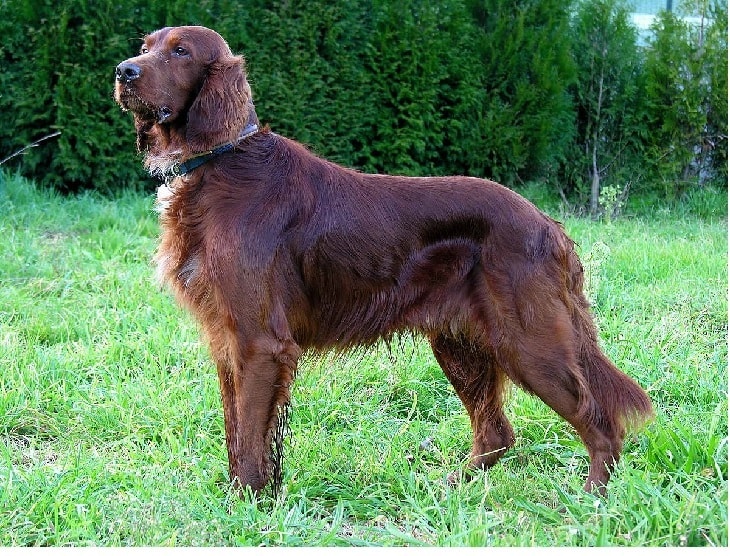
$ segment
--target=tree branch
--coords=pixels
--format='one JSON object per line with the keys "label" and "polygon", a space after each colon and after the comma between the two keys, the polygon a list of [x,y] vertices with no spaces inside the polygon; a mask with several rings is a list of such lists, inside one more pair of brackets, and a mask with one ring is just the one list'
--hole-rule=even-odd
{"label": "tree branch", "polygon": [[24,147],[18,150],[0,161],[0,165],[1,167],[4,163],[21,154],[28,149],[37,146],[42,142],[49,139],[57,136],[61,134],[61,131],[57,131],[43,137]]}

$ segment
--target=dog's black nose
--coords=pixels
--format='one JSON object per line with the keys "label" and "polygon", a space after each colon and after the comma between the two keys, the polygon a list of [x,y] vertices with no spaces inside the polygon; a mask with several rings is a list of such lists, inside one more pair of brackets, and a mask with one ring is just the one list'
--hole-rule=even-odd
{"label": "dog's black nose", "polygon": [[123,83],[127,83],[136,79],[141,76],[142,70],[139,66],[133,63],[129,62],[123,62],[117,66],[116,71],[116,79]]}

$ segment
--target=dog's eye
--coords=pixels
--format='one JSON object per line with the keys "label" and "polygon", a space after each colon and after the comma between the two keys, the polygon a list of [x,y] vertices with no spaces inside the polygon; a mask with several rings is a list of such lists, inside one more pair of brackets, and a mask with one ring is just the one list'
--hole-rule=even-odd
{"label": "dog's eye", "polygon": [[184,47],[178,46],[173,50],[173,54],[177,56],[184,56],[188,55],[188,51]]}
{"label": "dog's eye", "polygon": [[142,54],[146,54],[150,51],[149,50],[147,46],[142,46],[140,50],[140,53]]}

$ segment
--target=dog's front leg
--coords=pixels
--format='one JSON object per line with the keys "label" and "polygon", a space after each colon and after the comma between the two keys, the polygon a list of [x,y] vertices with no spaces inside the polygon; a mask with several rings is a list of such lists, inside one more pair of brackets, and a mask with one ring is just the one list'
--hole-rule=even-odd
{"label": "dog's front leg", "polygon": [[236,488],[244,489],[248,486],[257,493],[273,478],[274,492],[278,489],[281,478],[281,446],[290,394],[290,386],[295,374],[301,350],[292,340],[279,340],[272,336],[262,335],[254,340],[238,341],[228,344],[225,349],[215,354],[221,390],[229,463],[230,477]]}

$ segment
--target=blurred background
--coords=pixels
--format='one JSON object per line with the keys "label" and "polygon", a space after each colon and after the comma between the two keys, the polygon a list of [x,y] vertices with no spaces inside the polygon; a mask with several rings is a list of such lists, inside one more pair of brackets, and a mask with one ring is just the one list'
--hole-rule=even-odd
{"label": "blurred background", "polygon": [[495,179],[511,187],[543,183],[579,211],[595,213],[632,195],[655,202],[673,200],[698,187],[727,187],[727,0],[397,0],[0,0],[0,160],[53,131],[62,133],[7,161],[2,167],[64,192],[94,189],[105,192],[130,187],[152,190],[156,182],[144,174],[135,147],[131,116],[122,112],[113,100],[114,67],[137,52],[143,35],[166,25],[200,24],[217,30],[237,53],[245,54],[259,119],[278,133],[297,139],[322,156],[364,171],[417,175],[462,174]]}

